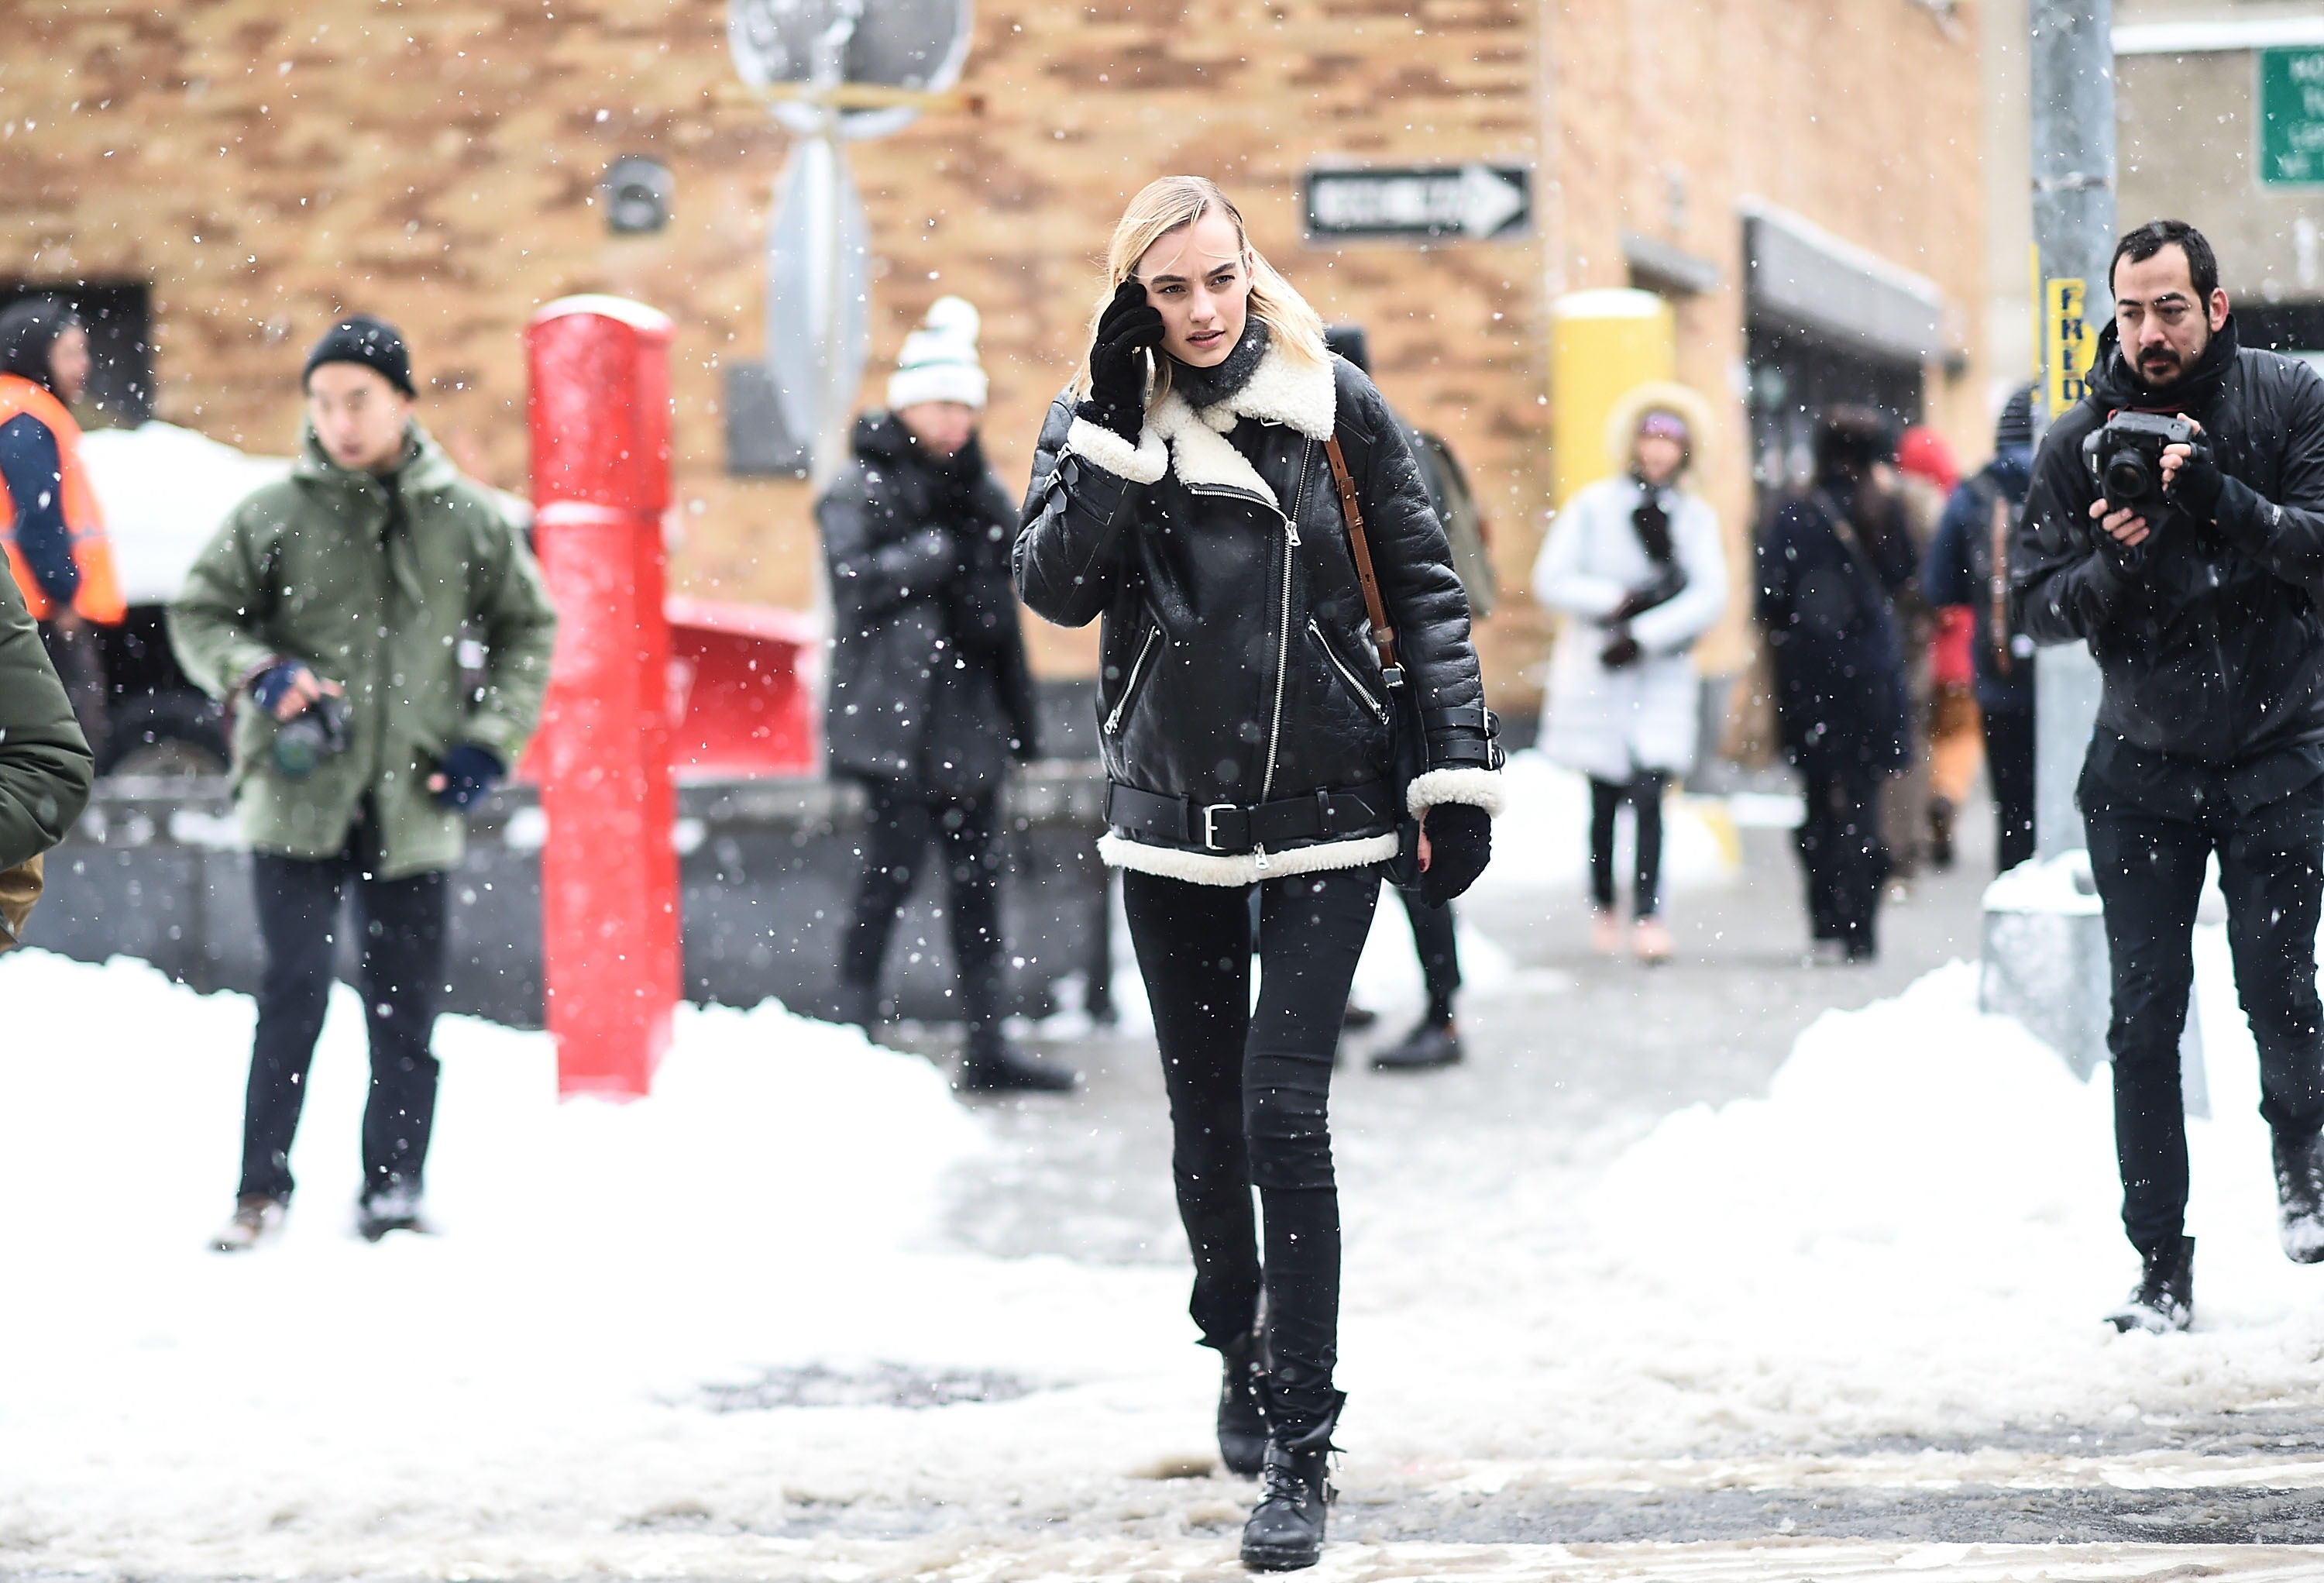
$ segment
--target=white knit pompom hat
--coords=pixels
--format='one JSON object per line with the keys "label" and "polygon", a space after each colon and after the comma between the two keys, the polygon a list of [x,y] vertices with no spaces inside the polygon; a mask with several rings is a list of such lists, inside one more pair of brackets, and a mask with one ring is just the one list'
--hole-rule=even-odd
{"label": "white knit pompom hat", "polygon": [[987,403],[988,380],[976,350],[982,319],[974,306],[961,297],[947,295],[932,303],[920,328],[907,337],[887,390],[887,402],[891,412],[925,402],[957,402],[979,410]]}

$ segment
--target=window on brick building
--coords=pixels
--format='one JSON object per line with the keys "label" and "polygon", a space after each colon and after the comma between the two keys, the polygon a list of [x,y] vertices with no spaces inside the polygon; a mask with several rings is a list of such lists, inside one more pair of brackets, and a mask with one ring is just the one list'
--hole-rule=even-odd
{"label": "window on brick building", "polygon": [[88,389],[75,413],[84,427],[135,427],[152,417],[152,377],[151,286],[141,282],[103,283],[19,280],[0,282],[0,310],[28,296],[51,296],[67,302],[83,323],[93,363]]}

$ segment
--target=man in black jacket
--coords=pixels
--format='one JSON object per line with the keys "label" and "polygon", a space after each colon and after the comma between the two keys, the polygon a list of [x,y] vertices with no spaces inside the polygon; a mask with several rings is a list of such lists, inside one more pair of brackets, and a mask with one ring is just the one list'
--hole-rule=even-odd
{"label": "man in black jacket", "polygon": [[[2210,245],[2190,225],[2160,219],[2125,235],[2110,266],[2116,318],[2101,335],[2087,395],[2053,424],[2038,457],[2014,568],[2013,601],[2023,629],[2039,643],[2087,639],[2105,679],[2098,721],[2078,790],[2108,939],[2113,986],[2109,1042],[2126,1231],[2144,1262],[2141,1282],[2111,1319],[2119,1328],[2180,1329],[2190,1321],[2192,1240],[2182,1234],[2188,1173],[2178,1050],[2191,986],[2190,934],[2209,858],[2218,857],[2237,986],[2260,1054],[2263,1115],[2272,1127],[2283,1250],[2298,1263],[2324,1261],[2324,1032],[2320,1032],[2314,949],[2324,884],[2324,634],[2315,601],[2324,580],[2324,380],[2297,360],[2240,347]],[[2083,440],[2123,411],[2182,416],[2200,426],[2198,440],[2163,452],[2163,509],[2141,512],[2109,507],[2083,455]]]}
{"label": "man in black jacket", "polygon": [[1000,796],[1010,761],[1036,755],[1036,710],[1009,567],[1017,510],[984,461],[974,427],[988,388],[977,355],[978,314],[964,300],[945,297],[907,341],[888,391],[890,411],[863,416],[854,433],[855,461],[816,505],[832,581],[835,624],[825,730],[832,771],[863,782],[869,802],[860,888],[840,967],[840,1019],[864,1025],[877,1020],[880,975],[893,926],[927,847],[942,850],[966,1041],[958,1080],[964,1089],[1070,1089],[1075,1075],[1018,1051],[1002,1035]]}

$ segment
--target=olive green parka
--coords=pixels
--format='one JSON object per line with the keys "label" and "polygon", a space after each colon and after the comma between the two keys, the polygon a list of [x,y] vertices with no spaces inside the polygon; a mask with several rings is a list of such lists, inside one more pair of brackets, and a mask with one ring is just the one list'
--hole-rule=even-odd
{"label": "olive green parka", "polygon": [[[168,614],[171,642],[188,675],[230,707],[237,806],[244,837],[258,851],[313,860],[341,853],[366,795],[376,808],[383,879],[454,866],[464,852],[465,819],[430,797],[424,784],[444,754],[464,741],[478,744],[512,768],[537,721],[549,671],[555,618],[538,566],[492,492],[465,477],[415,421],[393,481],[403,511],[397,525],[382,477],[337,467],[309,430],[290,478],[253,492],[230,514],[197,561]],[[344,688],[350,710],[349,747],[298,781],[285,775],[273,761],[276,724],[249,696],[250,682],[278,661],[295,660]],[[460,653],[467,639],[483,644],[482,685],[465,689]]]}
{"label": "olive green parka", "polygon": [[5,568],[0,568],[0,871],[13,868],[59,843],[88,802],[94,776],[91,752],[19,591]]}

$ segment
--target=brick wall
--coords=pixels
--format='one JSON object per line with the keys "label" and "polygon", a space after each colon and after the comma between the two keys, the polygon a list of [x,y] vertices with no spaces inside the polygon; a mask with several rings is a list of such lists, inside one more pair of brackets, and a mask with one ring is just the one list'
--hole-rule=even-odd
{"label": "brick wall", "polygon": [[[943,115],[852,151],[874,230],[873,398],[904,332],[936,295],[958,291],[983,309],[993,394],[986,440],[1003,477],[1021,486],[1040,412],[1077,358],[1104,238],[1128,194],[1166,170],[1212,173],[1238,196],[1263,248],[1330,318],[1365,321],[1389,397],[1461,450],[1497,527],[1504,582],[1523,587],[1546,493],[1544,305],[1554,290],[1625,282],[1620,232],[1647,231],[1721,264],[1725,287],[1682,305],[1682,372],[1736,418],[1712,485],[1740,544],[1747,491],[1733,389],[1741,352],[1738,197],[1770,198],[1939,281],[1966,310],[1980,296],[1975,4],[1950,30],[1911,0],[1104,0],[1087,5],[981,5],[965,85],[986,97],[983,116]],[[19,0],[0,48],[0,277],[150,281],[157,315],[158,415],[254,449],[283,451],[296,439],[298,358],[335,312],[361,307],[398,320],[412,338],[429,422],[466,467],[502,486],[524,487],[521,325],[538,303],[578,290],[625,292],[672,312],[684,544],[675,574],[692,591],[798,605],[812,599],[816,556],[803,486],[724,476],[721,361],[761,353],[764,218],[787,140],[732,77],[719,0],[503,0],[411,4],[170,0],[109,10],[95,0]],[[1478,157],[1536,165],[1536,233],[1509,244],[1307,248],[1300,237],[1297,178],[1315,160],[1434,163]],[[674,221],[658,236],[610,237],[593,199],[604,166],[624,153],[659,157],[675,174]],[[1484,636],[1498,697],[1517,702],[1546,634],[1520,596]],[[1094,637],[1032,625],[1038,664],[1054,674],[1088,667]]]}

